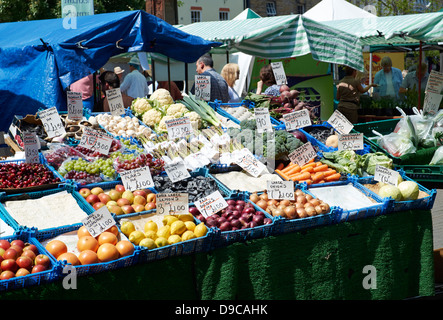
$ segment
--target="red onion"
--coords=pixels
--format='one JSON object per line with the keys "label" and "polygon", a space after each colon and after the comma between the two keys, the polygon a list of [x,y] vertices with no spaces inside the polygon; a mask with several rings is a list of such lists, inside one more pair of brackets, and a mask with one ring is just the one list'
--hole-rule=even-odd
{"label": "red onion", "polygon": [[192,215],[196,216],[200,213],[198,209],[196,208],[198,207],[190,207],[189,209],[189,213],[193,214]]}

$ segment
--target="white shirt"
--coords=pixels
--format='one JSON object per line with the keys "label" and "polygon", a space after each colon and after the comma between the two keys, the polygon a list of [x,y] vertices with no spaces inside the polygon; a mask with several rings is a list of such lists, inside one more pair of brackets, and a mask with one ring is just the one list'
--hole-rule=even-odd
{"label": "white shirt", "polygon": [[390,72],[386,74],[385,75],[387,88],[386,86],[386,94],[387,96],[391,96],[395,97],[396,95],[394,89],[392,78],[392,72]]}
{"label": "white shirt", "polygon": [[146,78],[137,70],[134,70],[124,78],[123,82],[120,87],[121,91],[131,97],[135,99],[136,98],[145,97],[148,95],[149,91]]}

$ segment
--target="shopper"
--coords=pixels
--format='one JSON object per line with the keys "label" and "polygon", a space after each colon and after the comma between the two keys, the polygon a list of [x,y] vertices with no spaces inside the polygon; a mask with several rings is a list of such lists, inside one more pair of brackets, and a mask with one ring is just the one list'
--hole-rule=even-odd
{"label": "shopper", "polygon": [[377,72],[374,77],[374,84],[378,85],[374,87],[373,94],[375,98],[381,98],[386,97],[398,99],[400,86],[403,80],[403,76],[401,70],[392,66],[392,61],[389,56],[384,56],[381,61],[382,70]]}
{"label": "shopper", "polygon": [[122,68],[118,66],[114,68],[114,72],[118,77],[120,81],[121,84],[122,82],[123,74],[125,70],[121,69]]}
{"label": "shopper", "polygon": [[75,82],[70,85],[70,91],[74,92],[78,92],[82,93],[83,107],[92,111],[94,107],[94,91],[93,74],[89,74],[89,75]]}
{"label": "shopper", "polygon": [[[197,74],[204,76],[210,76],[210,94],[209,101],[213,101],[218,100],[224,103],[228,103],[229,99],[229,92],[228,85],[223,77],[218,73],[217,73],[213,67],[213,59],[209,54],[205,54],[198,59],[196,63],[196,70]],[[195,95],[195,82],[190,92]]]}
{"label": "shopper", "polygon": [[[106,71],[101,74],[99,78],[101,85],[102,91],[104,96],[99,102],[94,109],[94,112],[110,112],[109,104],[106,95],[106,91],[120,87],[120,81],[117,74],[111,71]],[[124,107],[126,108],[130,107],[134,98],[133,98],[122,92],[121,93]]]}
{"label": "shopper", "polygon": [[353,124],[358,123],[358,110],[360,107],[360,95],[368,91],[370,88],[376,86],[373,84],[369,85],[364,88],[363,87],[360,80],[356,79],[357,70],[349,67],[345,67],[345,77],[341,80],[337,86],[337,91],[336,98],[339,102],[337,108],[337,110],[341,113]]}
{"label": "shopper", "polygon": [[[261,68],[259,76],[260,80],[257,84],[257,87],[256,94],[262,94],[274,96],[280,96],[280,85],[277,85],[271,64],[267,64],[269,65],[266,65]],[[263,93],[263,88],[264,86],[268,86],[267,87]]]}
{"label": "shopper", "polygon": [[139,72],[140,63],[137,57],[132,57],[129,62],[129,66],[130,72],[124,79],[121,85],[121,91],[134,99],[137,98],[145,97],[149,94],[147,80],[143,74]]}
{"label": "shopper", "polygon": [[221,72],[221,76],[224,78],[228,85],[229,97],[230,97],[229,102],[230,103],[237,103],[241,102],[241,98],[234,88],[235,83],[239,78],[240,72],[239,65],[235,63],[227,63],[223,68]]}
{"label": "shopper", "polygon": [[[399,89],[399,93],[401,94],[405,94],[406,93],[410,90],[417,92],[418,92],[418,85],[419,79],[418,74],[419,66],[417,65],[416,69],[413,71],[409,71],[408,73],[403,80]],[[429,76],[428,69],[427,71],[428,66],[426,63],[422,63],[420,68],[421,72],[421,91],[424,91],[426,87]]]}

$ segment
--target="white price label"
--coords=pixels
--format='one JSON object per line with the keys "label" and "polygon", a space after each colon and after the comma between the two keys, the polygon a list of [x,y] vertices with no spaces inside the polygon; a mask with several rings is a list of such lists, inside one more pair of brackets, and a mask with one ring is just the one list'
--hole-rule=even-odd
{"label": "white price label", "polygon": [[350,134],[339,134],[338,137],[338,149],[339,151],[344,150],[363,150],[364,146],[363,137],[363,133],[354,133]]}
{"label": "white price label", "polygon": [[68,117],[69,119],[78,121],[82,119],[83,117],[83,108],[82,93],[80,92],[76,92],[68,91],[67,94],[67,105]]}
{"label": "white price label", "polygon": [[49,138],[57,137],[65,134],[66,132],[64,126],[62,122],[59,114],[55,106],[50,108],[37,112],[41,120],[45,130]]}
{"label": "white price label", "polygon": [[39,147],[37,138],[35,133],[27,131],[23,133],[23,139],[25,155],[25,162],[28,163],[40,163],[39,154]]}
{"label": "white price label", "polygon": [[241,150],[236,154],[235,153],[235,158],[236,158],[234,162],[247,172],[252,175],[252,176],[257,177],[261,174],[266,167],[264,164],[254,157],[254,155],[246,148],[245,148]]}
{"label": "white price label", "polygon": [[195,75],[195,94],[196,98],[201,100],[210,101],[211,93],[211,87],[210,76],[199,75]]}
{"label": "white price label", "polygon": [[398,185],[399,173],[399,172],[387,168],[379,165],[376,165],[374,176],[374,180],[377,181],[384,183],[389,184],[396,186]]}
{"label": "white price label", "polygon": [[228,205],[226,201],[222,196],[219,191],[216,191],[211,194],[199,200],[194,203],[197,208],[202,215],[206,218],[213,214],[214,214],[227,207],[228,207]]}
{"label": "white price label", "polygon": [[429,114],[434,115],[439,111],[441,100],[442,102],[443,95],[432,92],[427,92],[425,95],[423,110],[425,114]]}
{"label": "white price label", "polygon": [[426,93],[432,92],[433,93],[438,94],[442,94],[441,93],[443,89],[443,73],[432,70],[429,75],[427,84],[426,89]]}
{"label": "white price label", "polygon": [[157,214],[175,215],[182,214],[189,214],[189,202],[187,193],[157,193],[156,196],[156,208]]}
{"label": "white price label", "polygon": [[129,170],[119,172],[123,184],[126,190],[134,191],[140,189],[153,188],[154,184],[150,170],[149,166],[141,167]]}
{"label": "white price label", "polygon": [[173,162],[169,163],[164,166],[166,173],[170,180],[174,183],[188,178],[191,177],[183,161],[176,161],[178,162]]}
{"label": "white price label", "polygon": [[287,80],[283,66],[282,62],[271,62],[271,66],[273,71],[277,86],[278,85],[280,85],[287,84]]}
{"label": "white price label", "polygon": [[337,132],[341,134],[346,134],[350,132],[354,126],[342,113],[337,110],[334,111],[334,112],[328,120],[327,122],[332,125]]}
{"label": "white price label", "polygon": [[269,109],[265,108],[254,108],[254,113],[256,120],[257,131],[258,133],[262,133],[268,131],[272,131],[272,124],[270,118]]}
{"label": "white price label", "polygon": [[267,181],[267,194],[269,198],[270,199],[291,200],[295,200],[294,186],[294,182],[292,181]]}
{"label": "white price label", "polygon": [[302,110],[286,114],[283,115],[284,120],[286,129],[287,131],[291,131],[308,126],[312,125],[311,119],[307,110],[305,109]]}
{"label": "white price label", "polygon": [[180,118],[167,120],[165,122],[168,134],[168,138],[169,140],[173,140],[177,138],[182,138],[187,136],[191,134],[192,132],[192,128],[191,124],[190,119],[189,117],[184,117]]}
{"label": "white price label", "polygon": [[310,142],[308,142],[299,147],[290,154],[289,153],[289,158],[292,162],[297,164],[300,166],[302,166],[306,164],[317,156],[317,154],[315,150]]}
{"label": "white price label", "polygon": [[78,145],[93,151],[97,151],[102,154],[108,155],[112,142],[113,138],[100,132],[95,130],[88,127],[84,127],[84,132]]}
{"label": "white price label", "polygon": [[91,236],[95,237],[99,235],[103,232],[107,230],[111,227],[116,224],[116,223],[111,214],[106,206],[104,206],[92,213],[87,217],[81,221],[91,235]]}
{"label": "white price label", "polygon": [[111,89],[106,91],[106,94],[108,101],[110,112],[113,116],[114,115],[118,116],[124,114],[125,112],[123,101],[121,93],[120,88],[114,88],[116,89]]}

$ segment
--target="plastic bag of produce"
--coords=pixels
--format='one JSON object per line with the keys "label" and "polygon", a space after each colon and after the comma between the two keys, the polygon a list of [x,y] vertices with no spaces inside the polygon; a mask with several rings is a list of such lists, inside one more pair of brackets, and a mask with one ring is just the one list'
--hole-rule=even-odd
{"label": "plastic bag of produce", "polygon": [[404,135],[394,132],[384,136],[374,130],[372,132],[380,137],[377,140],[377,144],[384,149],[390,154],[395,157],[399,157],[403,155],[411,153],[415,153],[416,149],[413,143],[409,138]]}
{"label": "plastic bag of produce", "polygon": [[429,165],[443,165],[443,146],[440,146],[435,152],[433,157],[430,162]]}

